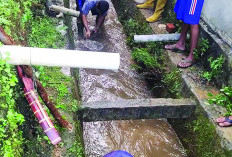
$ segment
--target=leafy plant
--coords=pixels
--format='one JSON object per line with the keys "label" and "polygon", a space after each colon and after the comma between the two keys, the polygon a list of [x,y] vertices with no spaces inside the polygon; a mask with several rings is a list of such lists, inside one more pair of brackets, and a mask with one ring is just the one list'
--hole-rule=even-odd
{"label": "leafy plant", "polygon": [[208,39],[202,38],[200,38],[199,41],[198,48],[194,50],[194,57],[197,61],[198,60],[204,57],[208,51],[209,51],[210,47]]}
{"label": "leafy plant", "polygon": [[55,21],[47,17],[41,18],[42,17],[37,17],[36,19],[32,21],[31,26],[31,31],[29,36],[28,37],[28,43],[31,47],[48,48],[59,48],[64,46],[64,39],[61,34],[61,33],[57,31],[54,25],[54,23]]}
{"label": "leafy plant", "polygon": [[16,106],[14,98],[15,94],[13,89],[18,81],[14,69],[13,71],[13,67],[6,63],[6,60],[1,59],[0,62],[0,105],[1,109],[0,116],[0,156],[8,157],[15,156],[20,156],[20,153],[23,151],[21,147],[22,143],[23,143],[22,132],[18,130],[18,128],[24,121],[24,119],[23,115],[19,114],[16,109]]}
{"label": "leafy plant", "polygon": [[208,60],[210,64],[210,69],[212,70],[208,72],[204,72],[202,76],[203,78],[207,79],[208,83],[209,82],[214,78],[218,78],[221,73],[223,72],[222,69],[223,65],[225,61],[224,57],[221,54],[221,56],[214,60],[213,59],[211,56]]}
{"label": "leafy plant", "polygon": [[130,19],[125,21],[124,23],[123,21],[124,25],[124,30],[128,37],[127,38],[127,44],[131,47],[132,47],[139,45],[134,42],[134,35],[141,34],[151,34],[152,32],[150,28],[147,23],[145,23],[139,22],[131,18]]}
{"label": "leafy plant", "polygon": [[68,151],[71,155],[71,153],[74,154],[75,152],[76,157],[82,157],[83,156],[83,152],[81,143],[75,142],[74,142],[71,148],[68,149]]}
{"label": "leafy plant", "polygon": [[157,57],[150,54],[146,48],[135,48],[132,52],[132,58],[136,60],[137,62],[138,63],[143,65],[148,68],[156,68],[160,67],[160,64],[158,63],[158,59]]}
{"label": "leafy plant", "polygon": [[19,0],[21,1],[15,0],[10,0],[4,1],[6,0],[0,0],[0,9],[1,7],[0,14],[0,25],[3,27],[7,34],[8,34],[14,38],[14,40],[19,41],[17,40],[23,39],[21,38],[26,35],[25,34],[26,23],[32,19],[32,14],[30,9],[32,1],[33,0]]}
{"label": "leafy plant", "polygon": [[130,67],[133,69],[138,70],[136,71],[141,71],[142,69],[142,67],[134,63],[133,64],[132,63]]}
{"label": "leafy plant", "polygon": [[181,96],[181,79],[180,72],[177,68],[177,70],[174,70],[170,72],[165,73],[163,80],[164,85],[165,83],[166,88],[170,94],[177,98],[180,98]]}
{"label": "leafy plant", "polygon": [[71,92],[67,89],[71,86],[70,82],[72,82],[72,79],[70,77],[63,75],[59,68],[49,67],[36,66],[37,71],[36,74],[38,75],[36,75],[43,84],[47,86],[45,87],[52,91],[53,95],[51,97],[54,102],[56,102],[56,107],[61,109],[65,111],[72,111],[74,112],[78,110],[78,104],[76,100],[73,100]]}
{"label": "leafy plant", "polygon": [[48,82],[49,78],[45,73],[44,68],[43,66],[34,66],[35,71],[34,69],[35,72],[34,73],[36,78],[40,78],[40,81],[45,88],[47,85],[47,80]]}
{"label": "leafy plant", "polygon": [[146,44],[146,47],[149,53],[150,53],[157,56],[158,58],[158,56],[162,56],[163,54],[163,45],[159,42],[150,42]]}
{"label": "leafy plant", "polygon": [[214,104],[218,105],[223,106],[225,107],[227,111],[226,116],[232,115],[232,87],[225,87],[221,89],[219,94],[215,96],[213,94],[209,93],[209,96],[212,98],[208,99],[208,101],[210,104]]}

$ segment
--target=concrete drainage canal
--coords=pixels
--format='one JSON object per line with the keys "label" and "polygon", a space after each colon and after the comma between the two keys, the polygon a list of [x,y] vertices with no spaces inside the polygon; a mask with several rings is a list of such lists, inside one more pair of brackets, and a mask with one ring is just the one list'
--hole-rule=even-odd
{"label": "concrete drainage canal", "polygon": [[[174,130],[165,118],[186,118],[190,117],[195,107],[193,103],[188,99],[156,99],[148,84],[145,80],[143,76],[139,75],[131,66],[132,62],[130,49],[126,43],[126,38],[121,24],[118,20],[117,14],[111,1],[109,0],[110,6],[104,27],[98,35],[86,40],[81,39],[77,37],[76,18],[73,18],[73,28],[75,49],[80,50],[115,52],[120,53],[121,59],[121,64],[118,71],[79,69],[79,86],[82,97],[82,109],[78,113],[82,124],[85,156],[90,157],[100,157],[114,150],[123,150],[127,151],[136,157],[152,157],[156,156],[163,157],[169,156],[178,157],[187,156],[183,147]],[[95,20],[93,16],[89,15],[88,19],[92,26],[94,26]],[[71,1],[71,8],[75,8],[75,1]]]}
{"label": "concrete drainage canal", "polygon": [[[214,118],[220,116],[211,109],[215,107],[206,105],[207,91],[203,85],[195,84],[196,78],[192,72],[193,68],[183,70],[177,69],[175,61],[183,58],[176,53],[164,50],[164,43],[160,42],[138,43],[134,39],[134,35],[142,35],[166,33],[164,24],[160,22],[150,24],[145,21],[145,17],[153,12],[149,10],[138,10],[132,0],[108,0],[110,7],[103,28],[99,32],[92,35],[90,39],[83,39],[79,33],[83,34],[80,19],[76,17],[79,12],[75,11],[76,7],[75,0],[47,0],[47,5],[53,5],[45,8],[41,1],[40,5],[33,4],[36,8],[34,20],[37,24],[31,24],[33,32],[28,33],[33,35],[29,41],[36,41],[36,45],[27,42],[29,46],[38,48],[29,48],[5,45],[1,47],[0,55],[6,57],[9,51],[12,57],[18,56],[20,51],[29,56],[26,64],[30,63],[34,69],[29,66],[17,66],[19,78],[18,86],[13,86],[17,80],[11,82],[17,74],[13,67],[7,65],[4,60],[0,60],[2,71],[5,71],[0,80],[6,80],[4,74],[7,74],[9,80],[5,81],[0,87],[9,86],[15,87],[15,101],[8,101],[8,108],[4,104],[5,100],[1,98],[0,124],[4,124],[0,128],[0,155],[7,156],[58,157],[62,156],[85,157],[103,157],[114,150],[124,150],[136,157],[169,157],[201,156],[205,157],[231,156],[231,144],[223,138],[231,139],[231,132],[223,128],[214,127]],[[164,13],[162,22],[175,20],[170,12],[174,6],[175,1],[167,1],[166,17]],[[15,45],[13,39],[0,26],[0,38],[4,44]],[[95,24],[95,17],[89,14],[87,18],[93,29]],[[40,59],[42,65],[60,67],[52,67],[34,66],[36,61],[32,58]],[[12,93],[5,87],[1,95],[8,93],[7,98],[12,98]],[[38,47],[51,47],[56,48],[70,49],[72,50],[42,49]],[[55,12],[54,9],[62,10],[65,14]],[[39,121],[37,123],[29,104]],[[47,17],[44,13],[45,11],[53,17]],[[38,95],[41,99],[46,106],[42,106]],[[118,69],[116,71],[98,69]],[[18,4],[15,0],[10,4]],[[221,131],[226,133],[221,137]],[[52,136],[51,130],[56,136]],[[9,73],[10,69],[14,74]],[[47,118],[51,116],[51,121]],[[50,122],[54,120],[54,125]],[[83,69],[74,69],[78,67]],[[196,101],[192,101],[190,97]]]}
{"label": "concrete drainage canal", "polygon": [[[100,51],[120,53],[121,61],[119,71],[80,69],[79,71],[78,82],[81,93],[82,107],[78,113],[79,118],[81,122],[83,133],[83,140],[86,157],[101,157],[112,151],[119,150],[124,150],[136,157],[152,157],[156,156],[163,157],[169,156],[178,157],[187,156],[183,147],[174,130],[168,122],[166,118],[189,118],[192,114],[195,108],[194,103],[188,99],[174,99],[158,98],[150,88],[150,84],[146,82],[144,76],[140,75],[132,66],[133,62],[131,58],[131,51],[126,42],[126,35],[124,34],[122,25],[118,20],[116,11],[111,1],[109,0],[110,8],[104,26],[100,33],[94,36],[90,39],[84,40],[78,37],[78,31],[75,17],[71,18],[66,15],[66,21],[71,20],[65,25],[69,25],[68,35],[69,37],[69,45],[71,49],[90,51]],[[95,17],[89,15],[88,18],[93,27],[95,23]],[[70,3],[71,8],[75,10],[75,1],[73,0]]]}

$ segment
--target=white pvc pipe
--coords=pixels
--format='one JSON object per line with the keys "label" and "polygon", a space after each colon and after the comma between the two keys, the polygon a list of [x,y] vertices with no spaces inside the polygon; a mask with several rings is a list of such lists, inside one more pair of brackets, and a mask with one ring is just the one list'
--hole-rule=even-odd
{"label": "white pvc pipe", "polygon": [[77,17],[79,17],[80,13],[80,12],[75,10],[63,7],[55,5],[52,5],[48,8],[51,10],[58,11],[56,12],[61,12],[65,14]]}
{"label": "white pvc pipe", "polygon": [[174,41],[179,40],[180,36],[180,34],[157,34],[153,35],[135,35],[134,37],[134,41],[138,43],[143,42],[151,42],[166,41]]}
{"label": "white pvc pipe", "polygon": [[56,49],[40,48],[21,47],[19,46],[4,46],[0,47],[0,56],[4,59],[8,57],[8,52],[10,60],[7,62],[14,65],[30,65],[53,66],[57,66],[62,67],[64,66],[81,68],[102,69],[107,69],[116,70],[119,68],[120,62],[120,57],[119,53],[94,52],[87,51],[69,50]]}
{"label": "white pvc pipe", "polygon": [[139,3],[141,4],[146,2],[146,0],[133,0],[134,2]]}

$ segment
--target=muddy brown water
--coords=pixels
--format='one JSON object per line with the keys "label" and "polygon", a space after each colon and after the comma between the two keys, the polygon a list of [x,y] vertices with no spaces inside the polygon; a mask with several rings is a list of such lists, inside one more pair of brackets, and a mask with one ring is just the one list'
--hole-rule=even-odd
{"label": "muddy brown water", "polygon": [[[85,40],[77,39],[77,28],[74,27],[75,41],[76,49],[90,51],[102,51],[116,53],[120,53],[121,59],[121,63],[119,71],[80,69],[80,85],[82,96],[82,102],[88,102],[106,100],[111,101],[123,99],[130,99],[149,98],[153,97],[147,86],[147,85],[142,76],[138,75],[136,71],[131,68],[131,63],[132,63],[130,51],[126,44],[126,38],[122,31],[122,27],[117,18],[116,12],[110,0],[110,8],[104,26],[100,33],[96,35],[91,39]],[[87,157],[101,157],[111,151],[118,150],[123,150],[127,151],[136,157],[179,157],[186,156],[183,148],[173,129],[165,119],[156,119],[154,120],[129,120],[113,121],[91,122],[85,122],[83,125],[83,135],[85,147],[85,152]],[[91,15],[87,17],[92,26],[94,26],[95,18]],[[72,7],[75,8],[74,1],[72,1]],[[74,24],[76,19],[74,18]]]}
{"label": "muddy brown water", "polygon": [[87,155],[92,157],[97,156],[101,156],[107,153],[112,150],[124,150],[130,153],[136,157],[180,157],[185,156],[181,145],[175,133],[170,125],[164,120],[157,119],[155,120],[133,120],[115,121],[93,122],[87,123],[84,127],[84,133],[86,148]]}

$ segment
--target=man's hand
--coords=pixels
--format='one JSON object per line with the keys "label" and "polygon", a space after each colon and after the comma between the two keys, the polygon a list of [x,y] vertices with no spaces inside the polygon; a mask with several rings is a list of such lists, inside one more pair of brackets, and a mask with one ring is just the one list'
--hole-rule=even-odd
{"label": "man's hand", "polygon": [[85,28],[86,32],[86,36],[84,36],[88,39],[89,37],[90,39],[91,33],[88,26],[88,22],[86,16],[87,15],[82,14],[81,16],[82,18],[83,24]]}
{"label": "man's hand", "polygon": [[86,37],[87,39],[90,38],[91,34],[90,30],[88,30],[90,29],[86,30]]}
{"label": "man's hand", "polygon": [[97,27],[93,29],[91,33],[93,34],[98,33],[99,29],[99,27],[98,29]]}

